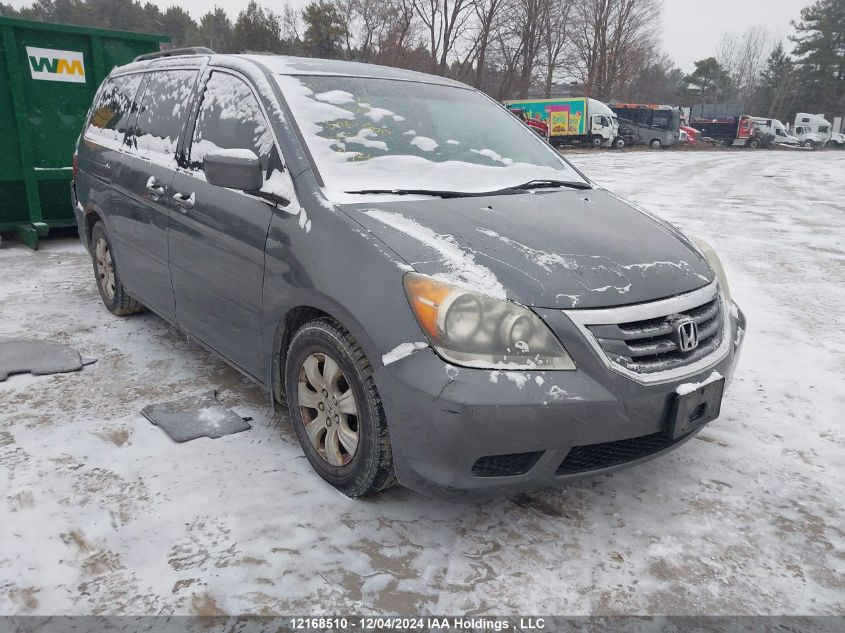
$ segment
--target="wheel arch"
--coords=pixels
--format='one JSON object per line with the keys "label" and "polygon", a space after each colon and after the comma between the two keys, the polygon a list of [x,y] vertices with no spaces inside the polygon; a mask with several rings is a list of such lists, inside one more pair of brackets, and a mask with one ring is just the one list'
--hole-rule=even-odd
{"label": "wheel arch", "polygon": [[96,209],[90,209],[85,212],[84,219],[85,225],[84,227],[86,239],[86,245],[89,251],[91,250],[91,242],[94,225],[98,222],[103,222],[105,224],[102,217]]}
{"label": "wheel arch", "polygon": [[278,403],[282,402],[285,396],[284,381],[284,368],[291,341],[297,330],[308,321],[323,317],[330,318],[354,337],[374,367],[379,366],[373,357],[375,348],[366,331],[350,313],[328,301],[321,301],[313,296],[310,301],[304,301],[286,311],[278,321],[274,333],[271,358],[270,387],[273,400]]}

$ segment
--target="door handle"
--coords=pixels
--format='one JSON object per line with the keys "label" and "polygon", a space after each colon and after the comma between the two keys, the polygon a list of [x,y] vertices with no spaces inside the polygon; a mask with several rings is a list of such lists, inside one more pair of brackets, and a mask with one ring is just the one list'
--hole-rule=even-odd
{"label": "door handle", "polygon": [[193,209],[195,202],[195,192],[193,192],[186,198],[182,193],[178,193],[174,194],[173,199],[183,212],[186,212],[187,209]]}
{"label": "door handle", "polygon": [[166,188],[158,183],[155,178],[151,176],[148,179],[146,183],[146,190],[151,194],[157,198],[164,194]]}

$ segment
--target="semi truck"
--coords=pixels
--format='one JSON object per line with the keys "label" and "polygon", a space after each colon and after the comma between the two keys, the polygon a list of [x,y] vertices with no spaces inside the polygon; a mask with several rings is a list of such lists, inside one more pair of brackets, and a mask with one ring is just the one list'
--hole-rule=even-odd
{"label": "semi truck", "polygon": [[765,134],[773,136],[775,144],[788,145],[792,145],[796,146],[800,144],[799,138],[791,134],[780,120],[776,119],[761,117],[751,117],[754,127]]}
{"label": "semi truck", "polygon": [[609,107],[601,102],[591,98],[554,98],[545,99],[506,100],[503,104],[512,111],[519,111],[528,120],[542,121],[548,127],[550,143],[556,146],[565,145],[591,145],[595,147],[621,147],[625,142],[620,143],[618,136],[618,119]]}
{"label": "semi truck", "polygon": [[818,141],[812,141],[826,147],[845,148],[845,135],[838,132],[834,132],[832,124],[826,120],[823,114],[796,113],[794,124],[795,129],[802,128],[805,136],[805,140],[812,140],[812,134],[818,134]]}
{"label": "semi truck", "polygon": [[654,104],[614,103],[609,106],[621,121],[634,128],[639,138],[653,149],[673,146],[680,138],[680,109],[672,106]]}
{"label": "semi truck", "polygon": [[709,140],[726,146],[743,147],[754,149],[770,146],[775,141],[775,135],[755,127],[754,118],[746,114],[734,117],[711,119],[693,119],[692,126],[702,131],[702,140]]}

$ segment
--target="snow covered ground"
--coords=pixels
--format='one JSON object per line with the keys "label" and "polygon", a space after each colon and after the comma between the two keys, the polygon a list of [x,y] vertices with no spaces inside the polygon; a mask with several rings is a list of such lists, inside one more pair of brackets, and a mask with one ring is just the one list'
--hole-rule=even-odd
{"label": "snow covered ground", "polygon": [[[6,240],[0,250],[0,336],[41,337],[70,344],[100,361],[78,373],[42,377],[14,376],[0,385],[0,614],[279,613],[350,612],[502,613],[845,614],[845,422],[845,336],[845,152],[664,152],[576,154],[573,162],[596,180],[712,242],[725,261],[735,298],[747,313],[749,328],[743,358],[718,420],[677,451],[637,468],[551,490],[477,502],[431,500],[399,488],[363,502],[348,500],[322,482],[306,463],[286,416],[274,417],[264,394],[150,313],[122,319],[107,314],[97,294],[88,257],[73,239],[46,240],[37,253]],[[255,418],[251,432],[176,445],[138,413],[144,406],[214,389],[235,412]]]}

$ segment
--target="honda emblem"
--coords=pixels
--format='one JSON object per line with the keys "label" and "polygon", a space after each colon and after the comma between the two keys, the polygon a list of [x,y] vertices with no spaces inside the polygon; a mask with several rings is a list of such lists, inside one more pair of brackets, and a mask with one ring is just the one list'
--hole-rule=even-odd
{"label": "honda emblem", "polygon": [[677,332],[679,349],[683,352],[689,352],[695,349],[699,343],[699,335],[697,323],[692,320],[685,320],[677,325]]}

